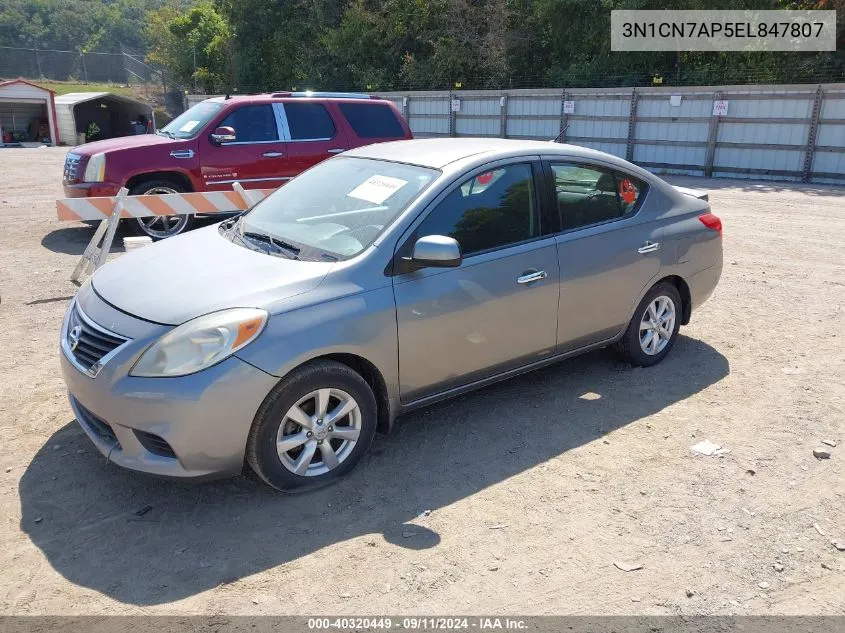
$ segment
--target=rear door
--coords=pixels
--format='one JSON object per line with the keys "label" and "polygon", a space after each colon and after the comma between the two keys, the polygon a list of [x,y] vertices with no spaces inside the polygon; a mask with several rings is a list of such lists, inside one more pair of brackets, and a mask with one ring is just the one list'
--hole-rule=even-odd
{"label": "rear door", "polygon": [[610,338],[625,327],[634,303],[646,285],[656,277],[660,269],[661,228],[657,222],[640,212],[647,195],[647,184],[635,177],[600,165],[554,160],[544,165],[559,211],[561,231],[556,237],[560,267],[561,282],[558,327],[558,352],[565,352]]}
{"label": "rear door", "polygon": [[219,144],[212,141],[209,134],[200,139],[200,155],[202,178],[206,191],[231,190],[233,182],[239,182],[246,188],[274,188],[283,184],[285,178],[283,166],[286,153],[286,145],[273,105],[267,104],[244,104],[226,114],[208,129],[212,132],[218,127],[230,127],[235,130],[236,140]]}
{"label": "rear door", "polygon": [[284,163],[284,176],[291,178],[320,162],[349,148],[348,141],[341,125],[336,124],[331,112],[331,103],[313,100],[298,99],[285,101],[277,105],[286,137],[289,141],[287,158]]}

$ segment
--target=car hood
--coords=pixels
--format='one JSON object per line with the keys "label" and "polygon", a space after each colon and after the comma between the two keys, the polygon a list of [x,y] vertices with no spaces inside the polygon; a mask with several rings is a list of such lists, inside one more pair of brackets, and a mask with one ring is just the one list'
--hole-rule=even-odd
{"label": "car hood", "polygon": [[122,311],[149,321],[169,325],[176,325],[207,313],[233,307],[257,307],[276,312],[286,299],[315,289],[333,266],[333,262],[313,262],[293,260],[269,255],[235,244],[219,234],[216,225],[158,242],[121,256],[97,271],[92,280],[93,289],[105,301]]}
{"label": "car hood", "polygon": [[185,141],[171,139],[167,137],[154,134],[143,134],[140,135],[117,137],[89,143],[72,148],[70,152],[77,155],[90,157],[97,153],[129,149],[151,145],[181,143]]}

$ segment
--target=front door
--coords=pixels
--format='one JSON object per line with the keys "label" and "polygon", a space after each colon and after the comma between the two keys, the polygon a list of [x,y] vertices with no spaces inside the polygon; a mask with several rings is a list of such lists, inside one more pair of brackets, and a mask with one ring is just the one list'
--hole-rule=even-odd
{"label": "front door", "polygon": [[425,268],[394,275],[394,293],[397,312],[401,400],[407,403],[548,357],[555,349],[559,294],[557,253],[554,237],[544,237],[545,227],[541,227],[535,173],[540,175],[539,166],[528,163],[500,164],[480,170],[454,188],[435,205],[400,248],[398,255],[411,254],[415,240],[426,235],[449,235],[460,243],[464,260],[459,268]]}
{"label": "front door", "polygon": [[558,352],[565,352],[608,339],[621,331],[627,324],[634,303],[642,291],[658,274],[660,266],[661,229],[657,222],[645,222],[638,212],[645,196],[645,183],[634,177],[601,166],[575,163],[551,162],[551,172],[559,209],[562,232],[556,237],[561,275],[560,310],[558,320]]}
{"label": "front door", "polygon": [[282,172],[287,148],[282,135],[272,104],[253,104],[240,106],[211,128],[226,126],[235,130],[236,140],[218,145],[207,138],[202,141],[200,158],[203,182],[207,191],[231,191],[234,182],[239,182],[246,189],[271,189],[282,185],[287,178]]}
{"label": "front door", "polygon": [[282,124],[286,127],[288,139],[288,158],[285,162],[285,176],[293,177],[322,161],[348,149],[347,139],[342,129],[336,125],[331,115],[330,105],[314,101],[299,100],[286,102],[277,105],[282,114]]}

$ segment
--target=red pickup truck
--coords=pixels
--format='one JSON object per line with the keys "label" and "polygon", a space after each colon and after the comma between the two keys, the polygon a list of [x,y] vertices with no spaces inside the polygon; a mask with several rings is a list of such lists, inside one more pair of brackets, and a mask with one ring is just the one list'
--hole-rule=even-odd
{"label": "red pickup truck", "polygon": [[[72,148],[66,157],[63,179],[66,197],[114,196],[121,187],[127,187],[131,195],[230,190],[235,181],[247,188],[275,188],[319,162],[345,150],[371,143],[412,138],[408,124],[391,102],[363,94],[282,92],[261,95],[212,98],[196,104],[156,133],[103,140]],[[195,218],[187,216],[160,216],[130,221],[136,231],[156,239],[169,237],[187,230]]]}

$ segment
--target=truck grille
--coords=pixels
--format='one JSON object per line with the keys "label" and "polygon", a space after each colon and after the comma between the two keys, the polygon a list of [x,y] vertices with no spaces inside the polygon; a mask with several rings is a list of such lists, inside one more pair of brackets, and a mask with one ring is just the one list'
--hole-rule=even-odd
{"label": "truck grille", "polygon": [[78,180],[78,174],[81,158],[79,155],[68,153],[64,165],[63,178],[65,182],[74,182]]}
{"label": "truck grille", "polygon": [[68,327],[65,333],[67,348],[78,366],[89,375],[95,375],[99,370],[100,361],[106,356],[128,340],[121,336],[103,329],[96,325],[82,313],[78,306],[75,302],[68,320]]}

